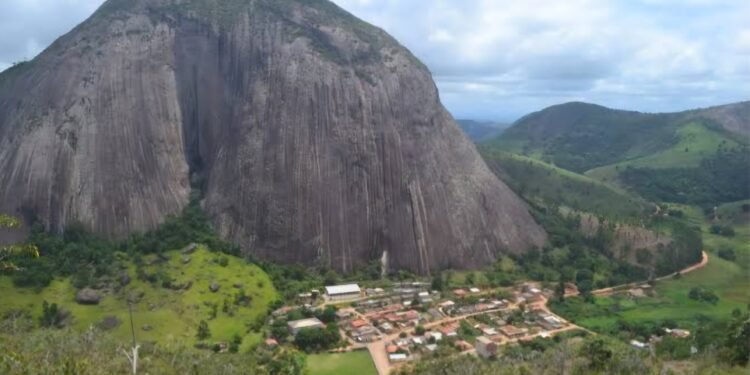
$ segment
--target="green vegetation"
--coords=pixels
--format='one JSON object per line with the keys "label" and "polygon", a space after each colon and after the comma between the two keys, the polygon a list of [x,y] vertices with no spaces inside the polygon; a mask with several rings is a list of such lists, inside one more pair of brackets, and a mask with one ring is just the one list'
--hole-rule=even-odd
{"label": "green vegetation", "polygon": [[[163,343],[181,342],[189,345],[195,342],[201,320],[205,321],[212,342],[230,342],[234,335],[240,335],[243,339],[243,348],[247,349],[258,342],[260,338],[255,322],[265,317],[269,308],[278,297],[269,277],[259,267],[232,256],[213,253],[200,246],[194,253],[187,255],[176,252],[168,252],[159,257],[155,255],[144,257],[140,263],[125,260],[125,256],[119,253],[115,255],[124,269],[113,274],[112,292],[104,295],[99,305],[80,305],[73,301],[76,291],[71,278],[55,278],[49,286],[37,290],[14,287],[9,277],[0,277],[0,292],[7,301],[0,308],[0,314],[19,309],[29,311],[34,315],[42,313],[42,305],[46,302],[56,305],[72,314],[72,326],[80,331],[92,325],[101,327],[107,319],[117,322],[114,327],[107,327],[115,337],[125,340],[130,336],[129,324],[121,324],[128,321],[128,300],[133,302],[133,314],[139,340]],[[215,282],[221,288],[215,293],[208,288]],[[120,281],[125,275],[132,280],[125,285]],[[226,259],[226,265],[222,267],[220,259]],[[197,339],[209,338],[204,334]]]}
{"label": "green vegetation", "polygon": [[643,200],[633,196],[622,190],[591,178],[524,156],[507,153],[485,145],[480,150],[483,157],[491,169],[516,192],[528,199],[546,202],[553,202],[557,205],[566,206],[575,210],[593,213],[615,219],[633,218],[642,216],[645,212],[651,210],[648,204]]}
{"label": "green vegetation", "polygon": [[338,327],[335,323],[328,323],[324,329],[316,328],[308,328],[302,329],[295,335],[294,344],[301,350],[309,353],[314,352],[318,352],[336,347],[341,343],[341,338]]}
{"label": "green vegetation", "polygon": [[613,110],[600,106],[583,103],[569,103],[552,107],[525,117],[491,143],[505,150],[520,154],[534,156],[565,169],[580,173],[598,167],[659,152],[677,143],[674,134],[677,129],[679,117],[667,115],[652,115]]}
{"label": "green vegetation", "polygon": [[[37,246],[32,243],[27,244],[20,244],[0,245],[0,272],[11,272],[19,270],[17,265],[11,261],[11,258],[18,257],[24,257],[39,258],[39,251]],[[12,229],[20,227],[20,221],[13,217],[1,214],[0,215],[0,229]]]}
{"label": "green vegetation", "polygon": [[720,152],[709,158],[703,159],[698,167],[683,167],[658,169],[650,168],[633,168],[629,166],[623,170],[620,176],[622,182],[632,187],[640,194],[646,198],[659,201],[707,205],[750,198],[750,172],[747,168],[750,163],[750,152],[746,149],[739,151]]}
{"label": "green vegetation", "polygon": [[571,103],[549,108],[521,119],[500,137],[485,143],[486,147],[528,156],[574,172],[582,173],[599,181],[625,185],[648,200],[708,205],[750,198],[750,172],[746,167],[750,162],[747,140],[729,133],[713,122],[701,118],[699,112],[687,114],[648,114],[611,110],[603,107],[581,103]]}
{"label": "green vegetation", "polygon": [[[509,345],[502,348],[497,360],[483,360],[470,355],[446,356],[420,361],[415,364],[398,369],[397,375],[424,375],[441,374],[445,375],[524,374],[657,374],[670,373],[673,364],[650,357],[648,351],[634,349],[619,341],[600,336],[581,338],[536,340],[519,345]],[[721,356],[720,359],[708,355],[693,357],[693,364],[680,373],[691,374],[744,374],[747,369],[730,365],[737,362],[724,361],[727,357]]]}
{"label": "green vegetation", "polygon": [[355,352],[328,354],[320,354],[308,355],[307,360],[309,375],[347,375],[351,374],[362,375],[375,375],[377,372],[368,351],[356,351]]}
{"label": "green vegetation", "polygon": [[[0,373],[10,375],[33,374],[72,374],[81,375],[122,374],[129,373],[130,365],[122,351],[125,342],[95,328],[82,332],[69,329],[44,329],[30,330],[29,318],[22,317],[6,318],[1,323],[0,340],[4,349],[0,354]],[[239,354],[227,353],[218,355],[208,351],[192,349],[188,346],[151,344],[141,344],[139,355],[139,373],[180,375],[185,374],[208,374],[303,375],[305,367],[304,355],[295,351],[284,349],[268,350],[261,347],[252,352]]]}
{"label": "green vegetation", "polygon": [[[711,322],[727,322],[735,311],[745,310],[750,300],[750,289],[746,288],[750,281],[750,229],[746,225],[736,224],[737,217],[742,214],[742,202],[736,202],[719,207],[718,212],[723,213],[721,225],[732,225],[736,233],[735,237],[727,237],[710,233],[712,221],[705,217],[702,211],[694,207],[673,205],[670,209],[682,211],[685,216],[681,220],[690,225],[701,225],[703,230],[703,241],[709,254],[710,259],[707,265],[695,271],[677,278],[660,281],[655,284],[653,296],[632,299],[624,296],[596,297],[593,303],[587,303],[581,298],[568,298],[563,303],[556,302],[550,305],[555,312],[587,328],[600,332],[617,334],[623,326],[660,327],[666,321],[680,327],[695,330]],[[731,249],[735,257],[734,261],[727,260],[717,255],[721,249]],[[713,217],[713,209],[708,214]]]}

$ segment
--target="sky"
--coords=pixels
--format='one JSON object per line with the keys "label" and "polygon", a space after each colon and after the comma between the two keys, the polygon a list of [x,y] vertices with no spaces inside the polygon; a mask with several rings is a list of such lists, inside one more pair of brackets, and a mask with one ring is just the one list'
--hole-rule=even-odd
{"label": "sky", "polygon": [[[339,5],[357,16],[386,30],[408,48],[429,67],[439,88],[442,101],[455,117],[508,122],[550,105],[571,101],[587,101],[616,108],[653,112],[667,112],[722,104],[750,99],[750,0],[382,0],[333,0]],[[0,71],[15,62],[33,58],[54,40],[88,17],[104,0],[1,0],[0,5]]]}

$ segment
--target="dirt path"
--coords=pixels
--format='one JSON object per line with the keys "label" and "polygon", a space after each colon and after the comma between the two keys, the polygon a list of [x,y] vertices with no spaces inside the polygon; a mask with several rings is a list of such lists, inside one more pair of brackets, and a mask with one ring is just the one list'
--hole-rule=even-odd
{"label": "dirt path", "polygon": [[385,348],[385,342],[382,340],[368,344],[367,346],[378,373],[380,375],[388,375],[390,372],[390,364]]}
{"label": "dirt path", "polygon": [[[700,262],[683,269],[677,272],[654,279],[656,281],[662,281],[674,277],[674,275],[678,273],[682,275],[695,271],[705,266],[709,262],[709,257],[706,251],[702,251],[702,258]],[[599,296],[607,296],[611,295],[616,291],[622,289],[636,286],[648,282],[647,281],[628,283],[606,288],[598,289],[591,292],[592,295]],[[574,293],[566,293],[564,297],[570,297],[579,296],[579,291]]]}

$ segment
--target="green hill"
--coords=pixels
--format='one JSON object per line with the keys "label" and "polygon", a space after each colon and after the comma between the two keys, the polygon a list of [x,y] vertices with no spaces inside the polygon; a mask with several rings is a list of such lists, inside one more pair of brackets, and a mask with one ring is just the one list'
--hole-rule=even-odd
{"label": "green hill", "polygon": [[524,117],[498,137],[484,143],[489,147],[523,155],[540,160],[564,169],[586,175],[600,181],[616,184],[636,192],[650,200],[699,204],[712,204],[750,198],[750,191],[747,187],[750,180],[750,172],[746,167],[749,158],[748,139],[744,134],[750,121],[742,116],[750,109],[750,101],[720,107],[676,113],[654,114],[615,110],[587,103],[569,103],[551,107]]}
{"label": "green hill", "polygon": [[[161,256],[153,255],[145,256],[140,266],[128,259],[122,262],[131,281],[124,286],[103,291],[103,297],[98,305],[78,305],[74,300],[77,290],[73,285],[71,278],[57,278],[47,287],[41,289],[21,288],[14,286],[10,277],[0,275],[0,293],[3,297],[0,314],[21,310],[26,311],[36,317],[41,316],[43,302],[53,303],[70,312],[72,317],[70,323],[75,329],[84,330],[93,325],[111,331],[114,336],[127,342],[130,337],[130,328],[128,314],[128,300],[133,301],[133,315],[138,341],[168,344],[179,342],[191,345],[197,342],[196,331],[200,320],[206,320],[212,336],[206,342],[229,342],[235,334],[243,336],[243,347],[247,348],[259,341],[260,336],[249,329],[259,317],[264,317],[271,303],[277,299],[277,294],[268,275],[256,265],[250,264],[240,258],[208,251],[205,247],[199,247],[193,254],[185,255],[177,251],[168,252]],[[212,292],[209,288],[213,282],[220,286],[218,291]]]}
{"label": "green hill", "polygon": [[649,206],[647,202],[611,185],[595,180],[586,176],[563,169],[529,157],[505,152],[489,146],[483,146],[480,151],[488,166],[514,190],[525,198],[568,207],[575,210],[588,212],[612,218],[624,218],[641,217],[644,213],[653,211]]}
{"label": "green hill", "polygon": [[494,138],[500,135],[503,131],[509,127],[509,124],[501,123],[477,121],[473,120],[465,120],[457,119],[456,121],[459,126],[470,139],[475,142],[480,142]]}

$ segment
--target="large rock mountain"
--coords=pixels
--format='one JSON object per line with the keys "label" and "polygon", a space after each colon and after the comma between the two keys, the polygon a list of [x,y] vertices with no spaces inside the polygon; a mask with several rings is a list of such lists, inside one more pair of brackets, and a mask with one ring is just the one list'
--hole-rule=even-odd
{"label": "large rock mountain", "polygon": [[188,203],[192,186],[202,190],[202,206],[221,235],[248,251],[275,260],[306,263],[323,262],[345,272],[372,260],[386,258],[390,266],[426,273],[441,267],[478,267],[502,252],[521,253],[544,242],[547,234],[532,219],[523,201],[491,173],[440,102],[428,69],[386,33],[359,20],[325,0],[109,0],[89,19],[56,42],[33,61],[16,66],[0,76],[0,211],[15,213],[58,232],[74,219],[98,232],[115,238],[156,227],[167,214],[178,214]]}

